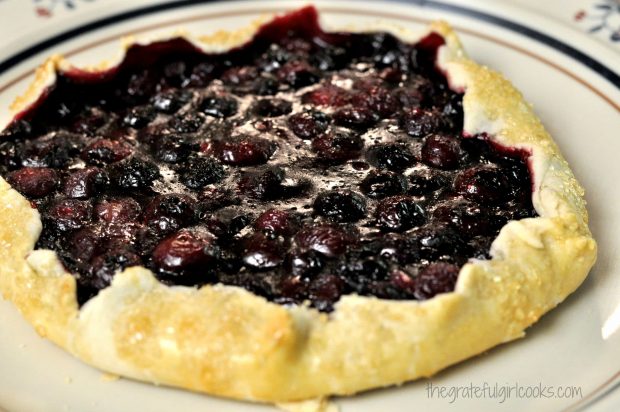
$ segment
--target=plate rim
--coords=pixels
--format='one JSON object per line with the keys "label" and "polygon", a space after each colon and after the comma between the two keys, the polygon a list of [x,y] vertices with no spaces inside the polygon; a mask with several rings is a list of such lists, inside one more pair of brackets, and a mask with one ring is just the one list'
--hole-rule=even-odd
{"label": "plate rim", "polygon": [[[581,63],[588,69],[604,79],[618,90],[620,90],[620,76],[600,61],[573,47],[542,32],[505,18],[464,6],[460,6],[446,1],[430,0],[383,0],[388,2],[411,6],[426,7],[441,11],[459,14],[472,19],[484,21],[527,37],[536,42],[542,43]],[[64,31],[34,45],[25,48],[0,62],[0,77],[24,61],[41,53],[52,47],[73,39],[80,35],[123,22],[174,9],[182,9],[190,6],[224,3],[220,0],[182,0],[139,7],[110,15]],[[581,411],[589,408],[599,401],[617,391],[620,387],[620,370],[577,402],[562,410],[567,411]],[[620,112],[620,105],[584,80],[566,70],[562,70],[565,74],[585,85]],[[558,69],[562,69],[533,52],[516,48],[507,41],[498,43],[504,46],[508,46],[519,52],[526,54]],[[458,31],[464,32],[496,42],[497,38],[455,25]],[[330,7],[318,1],[317,8],[330,11]],[[12,80],[9,85],[0,85],[0,92],[17,82]],[[292,7],[277,7],[282,10],[297,8],[301,5],[297,3]],[[76,51],[65,53],[69,55],[76,52]],[[82,45],[81,50],[86,49]],[[17,79],[22,80],[24,76]]]}
{"label": "plate rim", "polygon": [[[430,9],[460,15],[489,23],[525,36],[544,44],[581,63],[613,85],[616,89],[620,90],[620,75],[597,58],[549,34],[506,17],[457,3],[439,0],[384,0],[385,2]],[[180,0],[140,6],[102,17],[63,31],[27,47],[0,61],[0,76],[25,60],[66,41],[90,32],[139,17],[155,14],[166,11],[200,5],[224,3],[222,0]],[[295,3],[293,7],[288,6],[279,8],[284,9],[299,8],[301,4]],[[314,2],[319,9],[328,3],[319,2]],[[225,3],[245,3],[243,1],[233,0]],[[520,12],[530,13],[532,12],[519,8]]]}

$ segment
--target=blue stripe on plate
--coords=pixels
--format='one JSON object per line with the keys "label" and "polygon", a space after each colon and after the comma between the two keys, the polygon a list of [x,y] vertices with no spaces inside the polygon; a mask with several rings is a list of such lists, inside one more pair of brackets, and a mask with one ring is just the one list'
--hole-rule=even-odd
{"label": "blue stripe on plate", "polygon": [[553,48],[565,54],[582,63],[599,74],[620,89],[620,75],[595,59],[579,50],[555,38],[536,30],[507,19],[458,5],[445,3],[439,1],[429,0],[394,0],[399,2],[429,7],[449,12],[468,16],[497,25],[516,32],[536,40]]}
{"label": "blue stripe on plate", "polygon": [[[559,40],[541,32],[510,20],[466,7],[434,0],[391,0],[399,3],[414,4],[418,6],[431,8],[471,17],[511,30],[536,40],[547,45],[580,62],[612,83],[616,88],[620,89],[620,75],[595,59],[579,50]],[[152,5],[143,7],[109,16],[69,30],[58,34],[21,51],[0,62],[0,75],[21,62],[51,47],[85,33],[133,18],[173,9],[213,2],[213,0],[181,0],[175,2]]]}

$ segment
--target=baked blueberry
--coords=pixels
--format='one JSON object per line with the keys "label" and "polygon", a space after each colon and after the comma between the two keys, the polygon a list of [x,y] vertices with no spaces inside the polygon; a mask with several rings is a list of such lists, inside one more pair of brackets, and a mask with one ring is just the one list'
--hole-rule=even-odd
{"label": "baked blueberry", "polygon": [[340,222],[353,222],[362,219],[366,214],[366,203],[364,199],[360,194],[350,191],[327,191],[319,194],[316,198],[313,206],[316,213],[333,221]]}
{"label": "baked blueberry", "polygon": [[93,209],[91,202],[73,199],[60,199],[52,202],[48,207],[45,214],[45,220],[53,229],[62,232],[67,232],[81,228],[91,221]]}
{"label": "baked blueberry", "polygon": [[222,74],[220,78],[225,84],[232,85],[241,85],[249,82],[257,78],[259,74],[259,72],[256,67],[252,66],[243,66],[239,67],[233,67],[227,70]]}
{"label": "baked blueberry", "polygon": [[386,169],[397,172],[401,172],[414,164],[415,160],[410,150],[407,146],[400,144],[378,144],[368,149],[366,157],[370,164],[382,169]]}
{"label": "baked blueberry", "polygon": [[413,229],[407,234],[408,243],[418,250],[422,258],[430,260],[445,260],[450,261],[455,260],[462,264],[464,259],[466,260],[464,253],[467,253],[467,246],[460,234],[447,225],[430,223],[423,226]]}
{"label": "baked blueberry", "polygon": [[342,69],[349,63],[350,57],[345,48],[335,46],[328,46],[310,56],[310,63],[320,70],[324,71]]}
{"label": "baked blueberry", "polygon": [[155,137],[152,147],[154,157],[163,162],[175,164],[177,163],[186,161],[194,151],[196,151],[198,147],[188,139],[175,134],[168,134]]}
{"label": "baked blueberry", "polygon": [[277,72],[278,79],[296,89],[316,83],[320,78],[313,68],[306,62],[300,61],[293,61],[284,64]]}
{"label": "baked blueberry", "polygon": [[284,265],[286,272],[293,276],[297,276],[301,278],[309,279],[318,274],[322,269],[324,265],[324,261],[320,254],[312,250],[306,251],[302,251],[294,248],[285,258]]}
{"label": "baked blueberry", "polygon": [[482,166],[476,166],[461,172],[456,176],[454,183],[454,188],[456,192],[462,195],[467,199],[481,203],[489,202],[496,203],[507,200],[511,195],[513,190],[509,184],[505,171],[497,167],[484,165]]}
{"label": "baked blueberry", "polygon": [[89,287],[100,290],[108,286],[116,273],[128,267],[141,265],[142,261],[138,255],[126,250],[119,250],[105,253],[92,259],[90,272],[84,277],[81,280]]}
{"label": "baked blueberry", "polygon": [[238,103],[233,97],[219,96],[213,96],[205,97],[200,104],[200,109],[204,114],[218,118],[223,118],[231,116],[236,114],[238,107]]}
{"label": "baked blueberry", "polygon": [[239,192],[253,199],[269,200],[286,199],[299,196],[305,192],[310,186],[309,182],[303,181],[296,181],[285,178],[286,173],[283,168],[276,166],[263,167],[254,170],[242,173],[238,185]]}
{"label": "baked blueberry", "polygon": [[267,234],[258,232],[254,234],[244,242],[244,249],[242,255],[242,259],[246,266],[254,270],[266,270],[274,268],[280,265],[284,259],[283,254],[283,243],[277,238],[272,237]]}
{"label": "baked blueberry", "polygon": [[482,206],[473,202],[462,200],[464,201],[457,201],[439,203],[432,213],[434,221],[445,223],[451,225],[460,232],[468,236],[483,235],[492,235],[496,233],[502,225],[506,223],[503,219],[492,214]]}
{"label": "baked blueberry", "polygon": [[55,189],[57,187],[59,178],[57,173],[54,169],[44,168],[33,168],[27,167],[9,173],[6,177],[7,181],[17,190],[24,195],[34,198],[42,197],[52,193]]}
{"label": "baked blueberry", "polygon": [[214,151],[215,155],[223,162],[235,166],[246,166],[263,164],[267,162],[273,154],[279,145],[272,141],[263,138],[240,135],[221,141],[217,141],[213,143]]}
{"label": "baked blueberry", "polygon": [[310,110],[298,113],[289,117],[288,121],[288,125],[295,135],[303,139],[311,139],[325,132],[329,125],[330,120],[328,116],[321,112],[316,110]]}
{"label": "baked blueberry", "polygon": [[429,299],[440,293],[447,293],[453,291],[459,272],[459,267],[451,263],[439,262],[435,262],[423,268],[415,279],[412,292],[416,298],[422,300]]}
{"label": "baked blueberry", "polygon": [[381,199],[389,196],[393,196],[403,194],[407,191],[408,185],[406,177],[401,174],[388,171],[377,170],[379,171],[370,171],[360,184],[360,188],[365,195],[371,198],[377,199]]}
{"label": "baked blueberry", "polygon": [[267,117],[277,117],[288,114],[292,111],[292,103],[284,99],[274,98],[269,99],[265,98],[264,99],[257,100],[252,107],[252,112],[258,116]]}
{"label": "baked blueberry", "polygon": [[427,137],[421,149],[421,160],[429,166],[441,169],[448,170],[457,168],[463,159],[464,155],[463,151],[460,146],[460,141],[456,138],[440,134],[434,134]]}
{"label": "baked blueberry", "polygon": [[215,258],[210,247],[213,245],[214,237],[207,232],[202,232],[183,230],[165,239],[157,245],[152,255],[153,262],[160,268],[169,271],[178,272],[183,270],[192,269],[202,265],[209,265],[213,263]]}
{"label": "baked blueberry", "polygon": [[183,90],[175,90],[173,89],[156,94],[151,98],[151,102],[154,108],[159,111],[164,113],[171,114],[176,112],[192,98],[192,94],[190,92]]}
{"label": "baked blueberry", "polygon": [[268,96],[275,95],[278,91],[280,86],[277,80],[273,76],[264,75],[254,80],[251,87],[251,91],[260,96]]}
{"label": "baked blueberry", "polygon": [[346,229],[333,225],[323,224],[325,225],[315,225],[302,228],[295,236],[295,240],[300,249],[305,250],[313,250],[329,257],[332,257],[344,253],[349,245],[354,243],[355,240],[351,233],[346,231]]}
{"label": "baked blueberry", "polygon": [[189,161],[187,165],[181,167],[180,174],[180,181],[186,186],[191,189],[200,189],[210,184],[220,182],[225,177],[226,173],[222,165],[216,160],[212,158],[196,157]]}
{"label": "baked blueberry", "polygon": [[66,179],[63,186],[63,191],[64,195],[70,198],[88,198],[105,189],[105,188],[109,183],[109,177],[105,171],[96,167],[86,167],[72,172]]}
{"label": "baked blueberry", "polygon": [[375,112],[368,108],[357,106],[359,107],[345,107],[335,112],[333,116],[335,124],[355,130],[363,131],[374,125],[379,119]]}
{"label": "baked blueberry", "polygon": [[27,140],[23,147],[20,154],[21,162],[21,166],[28,167],[40,167],[63,168],[67,167],[73,157],[82,149],[85,139],[75,134],[63,131],[32,140]]}
{"label": "baked blueberry", "polygon": [[450,179],[442,174],[435,173],[428,171],[424,171],[417,171],[409,175],[409,193],[418,196],[427,195],[440,189],[447,187]]}
{"label": "baked blueberry", "polygon": [[137,220],[141,213],[142,208],[138,202],[132,198],[115,197],[111,199],[105,199],[98,202],[95,206],[95,214],[100,221],[108,223],[128,223]]}
{"label": "baked blueberry", "polygon": [[89,108],[76,117],[70,130],[76,133],[83,133],[86,135],[93,136],[107,124],[111,117],[105,112],[96,108]]}
{"label": "baked blueberry", "polygon": [[159,169],[153,162],[141,160],[136,158],[128,159],[130,160],[115,164],[110,173],[112,181],[121,189],[134,190],[147,190],[156,178],[160,177]]}
{"label": "baked blueberry", "polygon": [[412,137],[419,138],[426,136],[432,133],[436,133],[442,130],[443,125],[443,121],[440,113],[435,112],[418,108],[413,109],[405,112],[401,121],[403,129]]}
{"label": "baked blueberry", "polygon": [[192,133],[198,131],[203,124],[205,120],[204,116],[199,113],[193,112],[189,112],[182,115],[174,117],[168,123],[170,127],[174,131],[178,133]]}
{"label": "baked blueberry", "polygon": [[21,157],[24,146],[22,142],[9,140],[6,136],[1,136],[0,139],[6,139],[0,142],[0,165],[9,170],[13,170],[21,166]]}
{"label": "baked blueberry", "polygon": [[163,195],[159,195],[152,199],[150,203],[146,207],[144,214],[144,219],[147,223],[153,220],[164,216],[175,219],[182,226],[187,226],[193,223],[196,217],[196,201],[189,196],[184,194],[167,194]]}
{"label": "baked blueberry", "polygon": [[163,70],[163,76],[167,84],[175,87],[179,87],[183,86],[187,84],[189,80],[188,76],[189,74],[189,66],[185,61],[176,60],[168,63],[164,65]]}
{"label": "baked blueberry", "polygon": [[110,163],[117,162],[131,155],[132,151],[131,147],[127,144],[118,140],[100,139],[94,141],[84,148],[81,155],[81,158],[88,163],[96,165],[106,164]]}
{"label": "baked blueberry", "polygon": [[288,51],[282,48],[276,44],[272,44],[258,59],[257,63],[259,68],[266,72],[273,72],[280,68],[285,64],[292,58],[292,54]]}
{"label": "baked blueberry", "polygon": [[398,102],[394,94],[387,88],[379,85],[372,84],[368,87],[364,87],[359,93],[352,97],[352,104],[355,106],[359,105],[368,109],[377,116],[381,118],[388,118],[398,110]]}
{"label": "baked blueberry", "polygon": [[67,249],[71,255],[79,261],[85,262],[89,262],[94,256],[102,251],[102,231],[96,226],[87,226],[75,232],[69,237],[68,242],[69,244]]}
{"label": "baked blueberry", "polygon": [[267,231],[280,235],[291,235],[298,229],[299,221],[298,217],[292,213],[284,210],[272,209],[268,209],[260,215],[258,217],[254,223],[254,227],[258,230]]}
{"label": "baked blueberry", "polygon": [[383,200],[379,204],[375,213],[379,228],[387,232],[401,232],[422,224],[426,221],[424,211],[420,205],[412,198],[405,196],[394,196]]}
{"label": "baked blueberry", "polygon": [[137,129],[144,127],[156,118],[156,113],[152,106],[139,106],[133,108],[127,113],[123,119],[124,125]]}
{"label": "baked blueberry", "polygon": [[323,274],[318,276],[310,283],[309,290],[309,296],[315,308],[321,311],[329,311],[333,310],[333,306],[341,296],[344,291],[345,284],[341,278],[335,275],[329,274]]}
{"label": "baked blueberry", "polygon": [[387,279],[389,275],[388,266],[379,258],[371,257],[369,258],[353,254],[346,257],[337,266],[337,272],[349,289],[359,294],[371,294],[373,287],[376,283]]}
{"label": "baked blueberry", "polygon": [[338,131],[334,131],[318,136],[312,140],[312,149],[316,152],[317,158],[320,162],[336,164],[344,162],[348,160],[355,159],[359,157],[364,146],[364,140],[357,134],[353,132]]}
{"label": "baked blueberry", "polygon": [[343,106],[350,102],[351,98],[351,94],[347,90],[337,86],[331,85],[324,85],[302,95],[302,103],[311,104],[317,106],[327,106],[338,107]]}

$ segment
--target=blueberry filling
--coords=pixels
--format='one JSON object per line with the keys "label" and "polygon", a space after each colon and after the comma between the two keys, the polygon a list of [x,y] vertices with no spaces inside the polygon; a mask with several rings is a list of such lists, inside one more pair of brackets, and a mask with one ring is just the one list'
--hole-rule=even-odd
{"label": "blueberry filling", "polygon": [[109,285],[117,271],[137,264],[151,269],[164,284],[197,286],[220,283],[242,287],[283,305],[308,302],[315,308],[329,313],[341,296],[353,293],[387,299],[428,299],[454,289],[460,267],[471,258],[488,259],[491,242],[509,220],[536,216],[531,201],[531,181],[525,153],[504,151],[490,143],[487,136],[463,137],[462,96],[450,89],[444,76],[435,67],[435,52],[444,40],[433,34],[415,44],[407,44],[386,33],[351,34],[321,32],[313,9],[303,9],[264,26],[252,42],[225,54],[205,55],[180,38],[150,46],[132,46],[121,66],[95,77],[79,72],[59,74],[56,83],[40,101],[21,114],[2,133],[0,144],[0,174],[40,211],[44,227],[36,247],[55,250],[66,268],[75,275],[80,305]]}

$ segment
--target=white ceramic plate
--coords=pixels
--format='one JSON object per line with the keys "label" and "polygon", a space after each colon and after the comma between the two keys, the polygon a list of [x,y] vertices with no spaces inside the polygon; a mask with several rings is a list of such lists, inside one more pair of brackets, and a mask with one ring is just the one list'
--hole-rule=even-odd
{"label": "white ceramic plate", "polygon": [[[351,398],[334,400],[345,411],[442,411],[454,407],[479,410],[527,410],[548,411],[567,410],[612,411],[620,409],[620,252],[620,185],[616,184],[620,176],[620,94],[620,55],[584,34],[553,21],[498,2],[464,1],[420,1],[407,4],[396,2],[318,2],[327,27],[359,26],[377,19],[390,20],[403,26],[420,27],[431,19],[444,18],[458,29],[468,52],[478,61],[502,71],[524,93],[560,146],[587,191],[592,230],[600,246],[599,261],[582,288],[528,331],[526,338],[501,347],[449,369],[428,380],[422,380],[396,388],[374,391]],[[0,301],[0,406],[11,412],[74,411],[82,412],[140,410],[149,411],[270,411],[273,407],[223,400],[203,395],[121,379],[110,380],[38,336],[9,303]],[[146,36],[182,27],[197,33],[208,33],[220,28],[239,28],[261,14],[289,9],[302,3],[280,1],[209,3],[188,0],[172,3],[111,1],[98,3],[78,16],[65,15],[61,24],[48,23],[43,30],[25,32],[19,41],[0,46],[0,121],[8,121],[7,106],[31,82],[33,69],[47,55],[60,52],[78,63],[93,63],[118,53],[118,36],[130,33]],[[439,398],[440,387],[458,392],[458,397]],[[547,396],[553,392],[564,396],[539,397],[541,388]]]}

